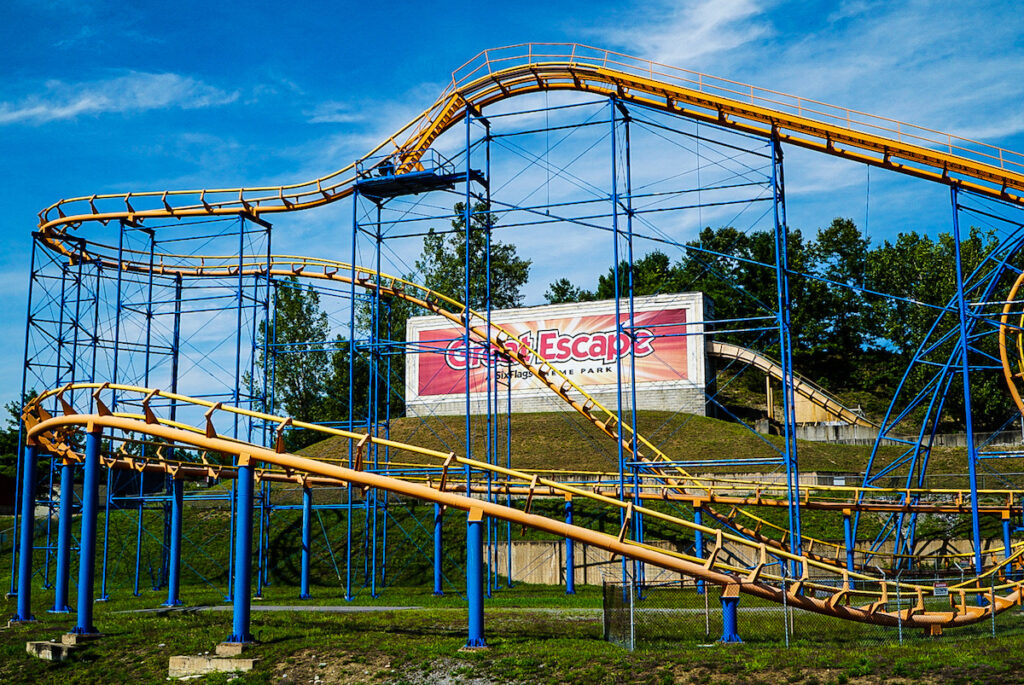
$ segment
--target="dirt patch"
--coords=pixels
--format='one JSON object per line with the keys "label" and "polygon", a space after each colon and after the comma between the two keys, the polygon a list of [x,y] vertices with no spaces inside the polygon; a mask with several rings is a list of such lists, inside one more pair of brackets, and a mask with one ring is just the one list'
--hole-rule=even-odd
{"label": "dirt patch", "polygon": [[322,650],[306,649],[295,653],[273,668],[271,683],[283,685],[347,685],[366,683],[400,683],[404,685],[496,685],[500,682],[479,674],[473,666],[457,659],[441,659],[431,662],[428,666],[411,669],[393,667],[390,657],[380,654],[326,653]]}
{"label": "dirt patch", "polygon": [[274,667],[272,682],[283,685],[321,683],[325,685],[388,682],[394,674],[389,657],[379,654],[352,655],[348,654],[326,654],[322,650],[304,649],[296,652]]}
{"label": "dirt patch", "polygon": [[759,685],[763,683],[782,683],[796,685],[936,685],[950,682],[940,677],[931,677],[897,678],[887,675],[850,676],[845,669],[820,669],[810,668],[797,670],[793,669],[746,671],[738,673],[728,673],[701,667],[697,668],[678,666],[673,671],[673,682],[678,683],[689,683],[697,685]]}

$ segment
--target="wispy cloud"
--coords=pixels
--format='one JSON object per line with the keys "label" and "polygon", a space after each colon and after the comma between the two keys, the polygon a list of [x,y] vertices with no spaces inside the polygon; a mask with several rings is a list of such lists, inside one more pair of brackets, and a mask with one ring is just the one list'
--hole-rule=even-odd
{"label": "wispy cloud", "polygon": [[687,68],[704,68],[716,56],[768,37],[773,33],[772,25],[764,16],[773,3],[753,0],[700,0],[687,3],[656,1],[643,3],[632,16],[640,20],[613,27],[595,28],[589,32],[604,44],[611,44],[631,54],[667,64]]}
{"label": "wispy cloud", "polygon": [[970,136],[995,140],[1024,132],[1018,104],[1024,96],[1024,63],[1020,58],[1018,30],[1014,22],[992,22],[1006,9],[991,1],[959,6],[932,0],[912,0],[896,3],[873,0],[845,0],[824,14],[794,0],[696,0],[669,2],[636,2],[628,13],[632,21],[590,28],[594,40],[627,53],[836,104]]}
{"label": "wispy cloud", "polygon": [[339,102],[331,101],[318,104],[306,113],[310,123],[320,123],[349,124],[362,122],[368,117],[365,113],[355,110],[350,104]]}
{"label": "wispy cloud", "polygon": [[83,116],[93,116],[110,113],[128,113],[170,108],[191,109],[219,106],[235,101],[240,95],[236,92],[227,92],[196,79],[173,73],[132,72],[102,80],[71,83],[56,80],[46,81],[41,92],[29,95],[17,101],[0,102],[0,124],[41,124],[54,121],[70,120]]}

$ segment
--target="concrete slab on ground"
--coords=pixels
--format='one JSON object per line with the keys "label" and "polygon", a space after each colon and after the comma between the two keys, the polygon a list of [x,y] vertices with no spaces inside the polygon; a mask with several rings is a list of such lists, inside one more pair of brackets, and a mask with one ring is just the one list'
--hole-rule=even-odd
{"label": "concrete slab on ground", "polygon": [[259,659],[251,657],[224,657],[201,655],[183,655],[169,657],[168,678],[180,678],[217,673],[238,672],[251,671]]}
{"label": "concrete slab on ground", "polygon": [[26,643],[26,652],[31,655],[44,660],[56,662],[62,662],[67,660],[76,647],[72,645],[67,645],[60,642],[52,641],[30,641]]}

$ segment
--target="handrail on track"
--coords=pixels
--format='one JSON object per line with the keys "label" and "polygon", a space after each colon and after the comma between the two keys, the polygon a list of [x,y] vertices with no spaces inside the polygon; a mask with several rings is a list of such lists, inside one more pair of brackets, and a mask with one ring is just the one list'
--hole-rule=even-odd
{"label": "handrail on track", "polygon": [[[904,620],[910,625],[966,625],[1021,602],[1021,582],[1006,582],[983,589],[980,580],[1020,561],[1023,548],[983,576],[953,586],[963,599],[960,608],[951,603],[951,611],[936,612],[925,608],[923,597],[929,586],[882,579],[846,570],[777,548],[767,552],[764,545],[655,510],[518,471],[370,435],[291,420],[297,427],[345,437],[362,445],[370,443],[411,451],[551,488],[573,496],[628,510],[713,536],[716,545],[707,557],[655,549],[642,543],[565,524],[483,500],[472,499],[389,477],[332,465],[285,453],[280,445],[275,451],[219,435],[213,427],[214,416],[219,412],[243,416],[282,426],[289,422],[287,418],[140,387],[106,383],[80,383],[46,391],[27,405],[28,441],[49,446],[67,430],[92,430],[102,428],[146,434],[177,443],[233,454],[284,467],[285,471],[313,473],[389,490],[466,509],[479,509],[490,515],[590,542],[610,551],[677,570],[722,585],[737,585],[741,591],[776,601],[787,599],[799,608],[865,622],[890,624]],[[112,412],[102,404],[100,393],[106,389],[150,399],[157,397],[207,408],[205,428],[159,418],[148,405],[145,413]],[[753,570],[717,558],[723,541],[747,547],[759,554],[761,561]],[[99,414],[80,414],[62,397],[66,391],[93,389]],[[805,573],[799,578],[789,578],[765,572],[766,554],[781,560],[800,562]],[[891,612],[886,607],[891,587],[917,594],[918,606],[915,610]],[[62,404],[63,416],[50,416],[41,403],[53,396]],[[855,596],[880,597],[879,601],[858,608],[841,602]],[[992,599],[985,607],[969,607],[963,598],[967,595],[986,595]],[[811,568],[843,582],[841,586],[808,576]],[[879,591],[855,586],[873,582]],[[826,600],[813,597],[816,591],[830,595]],[[1007,596],[996,596],[996,590],[1012,592]]]}

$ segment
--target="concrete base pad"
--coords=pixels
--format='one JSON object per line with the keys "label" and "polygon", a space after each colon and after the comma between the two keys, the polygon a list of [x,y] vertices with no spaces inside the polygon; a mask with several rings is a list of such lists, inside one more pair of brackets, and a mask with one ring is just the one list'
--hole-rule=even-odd
{"label": "concrete base pad", "polygon": [[68,646],[76,646],[85,644],[96,640],[104,636],[100,633],[83,634],[77,633],[66,633],[61,636],[61,644]]}
{"label": "concrete base pad", "polygon": [[221,672],[250,671],[259,660],[255,658],[208,656],[192,656],[172,656],[169,661],[168,676],[172,678],[178,678]]}
{"label": "concrete base pad", "polygon": [[234,642],[221,642],[215,646],[215,655],[222,657],[236,657],[241,655],[248,646],[246,643]]}
{"label": "concrete base pad", "polygon": [[60,662],[67,660],[76,647],[57,642],[47,641],[30,641],[26,643],[26,652],[38,658],[49,661]]}

